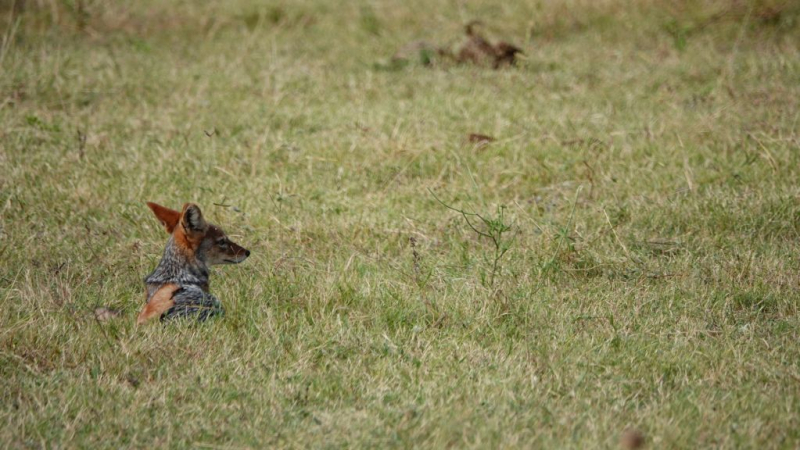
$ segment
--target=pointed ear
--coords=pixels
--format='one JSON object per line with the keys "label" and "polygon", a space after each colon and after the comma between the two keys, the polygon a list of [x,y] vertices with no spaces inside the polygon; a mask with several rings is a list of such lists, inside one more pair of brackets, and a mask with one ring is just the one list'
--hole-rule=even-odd
{"label": "pointed ear", "polygon": [[185,230],[189,232],[204,232],[207,228],[207,224],[204,219],[201,210],[196,204],[186,203],[181,214],[181,223]]}
{"label": "pointed ear", "polygon": [[147,202],[148,207],[150,208],[158,219],[165,227],[167,232],[171,234],[179,222],[182,214],[178,211],[170,209],[152,202]]}

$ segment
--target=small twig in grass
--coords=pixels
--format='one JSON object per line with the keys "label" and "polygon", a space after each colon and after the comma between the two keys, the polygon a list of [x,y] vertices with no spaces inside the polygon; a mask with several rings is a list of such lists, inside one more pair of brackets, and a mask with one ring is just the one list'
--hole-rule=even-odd
{"label": "small twig in grass", "polygon": [[595,185],[594,175],[594,171],[593,169],[587,160],[583,160],[583,163],[587,170],[586,176],[590,184],[590,188],[589,197],[590,199],[593,198],[594,187]]}
{"label": "small twig in grass", "polygon": [[432,303],[428,297],[426,291],[427,280],[422,279],[420,266],[421,258],[417,250],[416,244],[417,242],[413,236],[409,236],[409,241],[412,251],[413,262],[414,278],[417,285],[420,290],[421,297],[429,313],[434,314],[435,310]]}
{"label": "small twig in grass", "polygon": [[87,136],[85,132],[79,128],[75,131],[77,131],[78,151],[79,155],[79,159],[83,160],[85,155],[85,151]]}
{"label": "small twig in grass", "polygon": [[[510,249],[515,239],[516,235],[509,240],[503,240],[503,234],[512,229],[512,224],[506,224],[504,213],[506,206],[499,206],[497,210],[497,217],[493,218],[487,218],[479,214],[455,208],[445,203],[441,200],[429,189],[429,191],[438,202],[450,210],[460,213],[470,228],[479,236],[484,237],[490,240],[494,247],[494,253],[491,265],[491,269],[489,286],[493,288],[495,283],[496,276],[500,268],[499,261]],[[477,217],[483,223],[486,228],[486,232],[480,230],[470,221],[470,217]]]}
{"label": "small twig in grass", "polygon": [[431,326],[431,328],[437,328],[441,326],[441,325],[448,317],[447,313],[444,313],[440,315],[440,316]]}
{"label": "small twig in grass", "polygon": [[412,236],[409,237],[409,242],[412,249],[413,264],[415,279],[418,285],[421,285],[420,280],[420,269],[419,264],[420,260],[420,256],[416,249],[416,239]]}
{"label": "small twig in grass", "polygon": [[429,189],[429,191],[433,196],[440,204],[453,211],[460,213],[464,218],[467,223],[473,231],[481,236],[486,237],[491,239],[491,236],[489,234],[482,232],[476,228],[472,224],[469,219],[469,216],[475,216],[485,221],[485,219],[476,213],[469,213],[459,209],[453,207],[445,203],[441,200]]}

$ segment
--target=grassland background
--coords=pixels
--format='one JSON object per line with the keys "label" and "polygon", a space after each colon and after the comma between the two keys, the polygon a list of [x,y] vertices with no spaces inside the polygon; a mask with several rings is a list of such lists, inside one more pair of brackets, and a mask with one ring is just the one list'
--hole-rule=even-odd
{"label": "grassland background", "polygon": [[[23,12],[3,2],[0,101],[0,447],[453,447],[616,447],[622,430],[637,428],[653,448],[795,448],[800,446],[800,343],[798,309],[800,234],[800,5],[786,1],[407,1],[144,1],[140,2],[28,0]],[[144,298],[142,279],[159,260],[166,236],[143,202],[149,200],[176,207],[192,200],[254,254],[243,265],[213,269],[212,290],[227,306],[226,318],[206,324],[133,325]],[[464,22],[482,18],[489,36],[518,43],[527,55],[518,67],[499,71],[468,66],[391,65],[387,57],[416,38],[457,46]],[[513,241],[490,285],[492,245],[434,198],[488,216],[503,205]],[[91,312],[98,306],[120,308],[122,316],[102,323]],[[468,133],[486,133],[498,139],[484,148],[466,142]]]}

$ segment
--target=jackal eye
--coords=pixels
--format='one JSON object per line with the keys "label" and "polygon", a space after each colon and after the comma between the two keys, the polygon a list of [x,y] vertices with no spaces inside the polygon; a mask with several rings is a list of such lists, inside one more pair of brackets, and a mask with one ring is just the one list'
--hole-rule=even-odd
{"label": "jackal eye", "polygon": [[221,248],[225,249],[228,248],[229,245],[227,241],[225,240],[219,240],[218,242],[217,240],[217,245]]}

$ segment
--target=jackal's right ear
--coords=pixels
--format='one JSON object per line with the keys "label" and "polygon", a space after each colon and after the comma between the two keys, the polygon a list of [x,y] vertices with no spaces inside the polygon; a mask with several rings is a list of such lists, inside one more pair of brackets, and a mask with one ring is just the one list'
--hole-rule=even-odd
{"label": "jackal's right ear", "polygon": [[180,221],[181,213],[178,211],[170,209],[152,202],[147,202],[148,207],[150,208],[158,219],[165,227],[167,232],[171,234]]}
{"label": "jackal's right ear", "polygon": [[206,231],[207,225],[199,208],[196,204],[186,203],[183,208],[183,211],[181,215],[181,223],[185,230],[192,232],[202,232]]}

